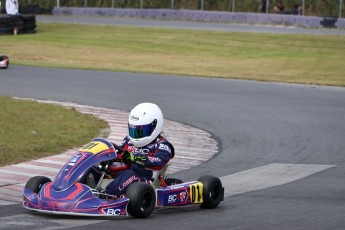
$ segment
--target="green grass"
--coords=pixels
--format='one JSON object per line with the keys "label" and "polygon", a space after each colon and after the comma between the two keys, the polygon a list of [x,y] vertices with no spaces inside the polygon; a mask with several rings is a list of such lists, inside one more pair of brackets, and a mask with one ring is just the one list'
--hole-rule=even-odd
{"label": "green grass", "polygon": [[100,134],[100,129],[108,127],[106,122],[98,119],[91,115],[81,114],[74,109],[70,109],[57,105],[45,104],[32,101],[18,100],[6,97],[0,97],[0,154],[0,164],[1,166],[25,161],[55,154],[62,152],[73,147],[81,146]]}
{"label": "green grass", "polygon": [[164,29],[90,25],[84,25],[48,23],[38,23],[38,29],[36,34],[0,37],[1,49],[10,56],[12,63],[27,65],[121,71],[214,77],[281,82],[345,86],[345,36],[329,35],[305,35],[249,33],[209,31],[194,31],[170,29]]}

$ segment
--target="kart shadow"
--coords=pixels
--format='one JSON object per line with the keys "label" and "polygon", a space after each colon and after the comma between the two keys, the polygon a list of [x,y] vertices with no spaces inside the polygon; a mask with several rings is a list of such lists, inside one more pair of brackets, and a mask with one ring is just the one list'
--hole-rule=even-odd
{"label": "kart shadow", "polygon": [[27,214],[32,215],[38,217],[48,218],[50,219],[77,220],[112,220],[116,219],[117,220],[122,220],[129,219],[132,217],[130,216],[100,216],[84,215],[80,216],[78,215],[60,214],[48,213],[38,212],[30,210],[27,210]]}
{"label": "kart shadow", "polygon": [[[129,220],[138,219],[128,215],[130,216],[98,216],[84,215],[80,216],[78,215],[60,214],[39,212],[30,210],[26,210],[27,214],[34,216],[39,217],[57,220],[115,220],[113,219],[120,220]],[[160,216],[162,217],[168,215],[181,215],[189,213],[196,213],[201,212],[205,209],[202,209],[198,206],[184,206],[180,207],[176,206],[178,207],[170,207],[156,208],[149,218],[153,216]]]}
{"label": "kart shadow", "polygon": [[169,207],[157,208],[154,210],[154,214],[157,215],[164,215],[181,214],[193,212],[198,212],[203,210],[198,206],[177,206],[175,207]]}
{"label": "kart shadow", "polygon": [[[99,220],[97,221],[106,220],[136,220],[137,218],[130,216],[132,215],[124,216],[107,216],[77,215],[73,215],[57,213],[47,213],[30,210],[24,209],[29,215],[55,220]],[[148,218],[156,218],[153,216],[159,217],[174,216],[185,215],[183,214],[193,213],[199,216],[201,211],[204,214],[211,209],[203,209],[196,205],[187,206],[165,207],[156,207],[153,212]],[[222,206],[220,206],[214,211],[222,211]]]}

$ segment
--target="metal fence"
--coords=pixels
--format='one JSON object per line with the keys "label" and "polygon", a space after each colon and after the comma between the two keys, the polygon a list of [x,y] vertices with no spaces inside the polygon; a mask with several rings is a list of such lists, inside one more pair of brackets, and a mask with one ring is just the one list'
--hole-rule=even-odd
{"label": "metal fence", "polygon": [[[171,9],[205,10],[210,11],[246,12],[276,13],[287,14],[298,14],[308,16],[332,16],[340,18],[345,14],[345,0],[19,0],[19,5],[38,5],[43,8],[66,7],[93,7],[116,8],[136,8]],[[276,10],[279,3],[283,5],[285,9],[278,11]]]}

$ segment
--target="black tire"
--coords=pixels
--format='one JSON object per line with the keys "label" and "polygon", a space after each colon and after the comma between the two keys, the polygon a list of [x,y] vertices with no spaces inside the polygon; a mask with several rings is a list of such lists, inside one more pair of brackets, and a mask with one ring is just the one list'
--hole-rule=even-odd
{"label": "black tire", "polygon": [[6,35],[13,34],[13,27],[3,27],[1,28],[0,29],[0,34],[2,35]]}
{"label": "black tire", "polygon": [[18,29],[18,32],[17,33],[19,34],[23,33],[24,29],[24,25],[23,22],[17,22],[19,23],[15,23],[12,25]]}
{"label": "black tire", "polygon": [[32,34],[36,33],[36,30],[32,29],[34,30],[25,30],[24,33],[27,34]]}
{"label": "black tire", "polygon": [[203,184],[203,203],[199,206],[202,208],[208,209],[212,209],[216,208],[223,199],[224,195],[224,191],[222,185],[222,184],[219,178],[209,175],[204,175],[206,176],[202,176],[197,180]]}
{"label": "black tire", "polygon": [[0,34],[2,35],[6,35],[13,34],[13,28],[14,28],[13,24],[13,20],[12,16],[11,16],[5,15],[7,16],[0,17]]}
{"label": "black tire", "polygon": [[26,23],[28,24],[24,24],[24,29],[35,29],[36,28],[36,24],[34,23]]}
{"label": "black tire", "polygon": [[43,185],[52,181],[48,178],[43,176],[37,176],[30,178],[27,183],[26,182],[25,188],[31,189],[34,192],[38,194]]}
{"label": "black tire", "polygon": [[155,207],[156,200],[154,188],[146,183],[142,182],[135,182],[129,186],[126,193],[126,197],[129,198],[129,202],[127,208],[128,213],[134,217],[139,218],[145,218],[149,216],[153,211]]}
{"label": "black tire", "polygon": [[6,25],[6,26],[10,24],[11,22],[12,24],[12,18],[9,16],[2,16],[4,17],[0,17],[0,25],[2,26]]}
{"label": "black tire", "polygon": [[31,26],[33,27],[24,27],[24,33],[30,33],[30,31],[35,31],[36,30],[36,26]]}
{"label": "black tire", "polygon": [[22,18],[24,22],[31,22],[35,23],[36,22],[35,15],[22,15]]}
{"label": "black tire", "polygon": [[9,65],[9,60],[7,56],[0,56],[0,61],[3,61],[7,59],[8,61],[6,66],[4,67],[0,67],[0,69],[7,69]]}
{"label": "black tire", "polygon": [[23,33],[27,34],[29,33],[33,33],[37,32],[35,30],[37,26],[36,23],[35,15],[22,15],[23,25],[24,26],[23,29]]}

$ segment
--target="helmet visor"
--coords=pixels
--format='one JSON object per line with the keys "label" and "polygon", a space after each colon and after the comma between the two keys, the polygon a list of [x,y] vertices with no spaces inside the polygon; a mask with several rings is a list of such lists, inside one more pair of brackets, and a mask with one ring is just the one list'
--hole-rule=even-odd
{"label": "helmet visor", "polygon": [[130,137],[135,139],[142,138],[146,137],[151,135],[154,130],[156,126],[156,119],[155,121],[149,124],[145,125],[133,125],[129,124],[128,126],[129,130],[129,135]]}

